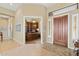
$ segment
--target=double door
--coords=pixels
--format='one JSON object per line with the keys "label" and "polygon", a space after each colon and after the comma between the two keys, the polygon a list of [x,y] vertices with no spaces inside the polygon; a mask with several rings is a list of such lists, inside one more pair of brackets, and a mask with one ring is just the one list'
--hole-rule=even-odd
{"label": "double door", "polygon": [[54,44],[62,45],[63,46],[67,47],[68,34],[68,15],[63,15],[65,16],[55,17],[54,20]]}

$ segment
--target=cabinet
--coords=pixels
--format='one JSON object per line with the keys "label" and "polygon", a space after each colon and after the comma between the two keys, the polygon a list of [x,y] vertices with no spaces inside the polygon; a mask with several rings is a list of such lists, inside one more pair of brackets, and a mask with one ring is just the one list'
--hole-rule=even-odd
{"label": "cabinet", "polygon": [[27,38],[26,41],[30,41],[35,40],[40,38],[40,33],[35,33],[37,32],[33,33],[27,33],[26,38]]}
{"label": "cabinet", "polygon": [[39,29],[38,22],[33,22],[35,23],[31,22],[26,22],[26,41],[31,41],[37,39],[41,38],[40,37],[40,34],[38,30],[37,31],[38,27]]}
{"label": "cabinet", "polygon": [[26,30],[27,28],[26,32],[37,32],[38,26],[38,22],[35,23],[31,22],[27,22],[26,25]]}

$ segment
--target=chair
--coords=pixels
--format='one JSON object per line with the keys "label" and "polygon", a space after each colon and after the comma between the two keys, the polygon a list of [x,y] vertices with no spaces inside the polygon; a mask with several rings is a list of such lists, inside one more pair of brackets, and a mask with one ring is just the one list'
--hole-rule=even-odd
{"label": "chair", "polygon": [[76,55],[79,56],[79,40],[78,40],[74,43]]}
{"label": "chair", "polygon": [[0,37],[2,43],[3,41],[3,34],[4,33],[0,32]]}

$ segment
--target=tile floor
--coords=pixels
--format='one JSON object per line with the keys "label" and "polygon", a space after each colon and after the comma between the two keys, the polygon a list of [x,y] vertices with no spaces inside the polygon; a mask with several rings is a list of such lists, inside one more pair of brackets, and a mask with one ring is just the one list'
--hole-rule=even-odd
{"label": "tile floor", "polygon": [[21,46],[21,45],[13,40],[4,40],[2,43],[0,40],[0,53],[13,49]]}
{"label": "tile floor", "polygon": [[[65,47],[63,47],[58,45],[53,45],[51,46],[50,44],[45,44],[45,45],[42,45],[42,44],[25,44],[25,45],[21,45],[16,42],[14,40],[8,40],[3,42],[3,43],[0,43],[0,55],[2,55],[2,56],[71,56],[71,50]],[[45,46],[45,45],[47,45]],[[50,46],[50,47],[49,46]],[[51,48],[50,47],[51,47]]]}

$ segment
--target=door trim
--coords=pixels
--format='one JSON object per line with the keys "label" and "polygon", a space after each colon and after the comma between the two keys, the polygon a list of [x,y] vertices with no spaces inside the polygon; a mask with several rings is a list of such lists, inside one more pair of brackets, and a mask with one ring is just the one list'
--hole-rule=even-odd
{"label": "door trim", "polygon": [[[39,19],[40,21],[40,26],[41,30],[40,28],[41,34],[41,44],[45,43],[43,41],[43,17],[41,16],[24,16],[23,19],[24,17],[23,26],[24,24],[23,31],[23,39],[25,40],[25,21],[28,17],[33,18],[41,18]],[[26,41],[24,41],[24,42],[25,42]]]}
{"label": "door trim", "polygon": [[[68,38],[67,43],[67,47],[70,48],[70,40],[69,42],[70,36],[70,32],[69,34],[70,30],[70,15],[71,14],[67,13],[66,14],[54,15],[51,20],[52,20],[52,26],[53,24],[52,31],[52,36],[54,35],[54,28],[53,30],[54,26],[54,22],[53,21],[55,17],[60,17],[61,16],[68,15]],[[54,41],[54,37],[52,37],[52,40],[53,41],[52,44]]]}

